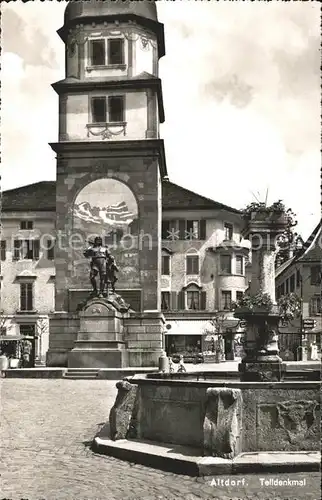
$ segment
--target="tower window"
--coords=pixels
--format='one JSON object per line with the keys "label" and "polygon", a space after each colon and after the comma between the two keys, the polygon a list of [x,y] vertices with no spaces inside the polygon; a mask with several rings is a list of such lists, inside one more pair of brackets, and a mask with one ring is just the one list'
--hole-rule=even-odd
{"label": "tower window", "polygon": [[102,66],[106,64],[105,57],[105,41],[104,39],[101,39],[97,40],[91,40],[90,43],[90,56],[91,66]]}
{"label": "tower window", "polygon": [[121,122],[125,121],[124,118],[124,97],[122,96],[109,96],[108,99],[108,104],[109,122]]}
{"label": "tower window", "polygon": [[92,122],[95,123],[101,123],[106,122],[106,98],[104,97],[94,97],[96,98],[92,98]]}
{"label": "tower window", "polygon": [[113,38],[111,39],[100,39],[90,40],[89,44],[90,52],[90,66],[124,65],[124,38]]}
{"label": "tower window", "polygon": [[124,96],[109,96],[108,98],[104,97],[96,97],[92,98],[91,102],[92,114],[92,123],[101,123],[110,122],[117,123],[125,121],[124,104]]}
{"label": "tower window", "polygon": [[116,39],[109,39],[108,42],[108,64],[111,65],[115,65],[124,64],[124,41],[121,37]]}

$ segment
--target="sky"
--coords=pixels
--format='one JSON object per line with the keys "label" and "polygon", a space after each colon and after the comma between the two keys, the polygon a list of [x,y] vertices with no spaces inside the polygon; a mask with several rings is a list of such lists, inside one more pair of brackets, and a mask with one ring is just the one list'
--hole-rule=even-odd
{"label": "sky", "polygon": [[[250,202],[267,198],[269,204],[281,199],[297,214],[298,224],[297,230],[304,238],[308,237],[320,218],[320,7],[319,2],[241,1],[181,1],[159,0],[157,4],[159,21],[164,23],[166,54],[160,61],[160,76],[162,80],[166,121],[161,127],[161,136],[165,142],[166,160],[170,180],[186,188],[235,208],[242,208]],[[50,85],[64,77],[64,45],[56,32],[62,25],[66,2],[36,0],[25,3],[18,1],[2,5],[2,190],[9,189],[44,180],[54,180],[56,171],[55,154],[47,144],[58,139],[58,97]]]}

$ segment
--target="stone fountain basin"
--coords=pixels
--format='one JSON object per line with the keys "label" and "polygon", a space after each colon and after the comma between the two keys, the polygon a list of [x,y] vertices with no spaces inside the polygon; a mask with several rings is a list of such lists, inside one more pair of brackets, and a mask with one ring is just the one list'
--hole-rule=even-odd
{"label": "stone fountain basin", "polygon": [[[204,463],[208,462],[210,473],[219,473],[246,461],[250,469],[259,461],[258,454],[273,456],[273,462],[281,464],[292,461],[289,457],[297,456],[297,470],[306,470],[318,467],[320,444],[320,381],[248,382],[221,380],[176,379],[164,376],[158,379],[149,376],[136,375],[117,384],[119,391],[108,422],[94,439],[93,450],[142,463],[140,448],[155,450],[147,452],[151,465],[159,456],[158,448],[168,446],[167,458],[174,452],[173,464],[180,460],[188,464],[195,456],[200,457],[193,464],[204,470]],[[209,465],[210,461],[215,464],[215,469]],[[311,457],[309,467],[306,457]],[[180,452],[180,447],[184,447],[184,453]],[[156,467],[163,468],[162,464]]]}
{"label": "stone fountain basin", "polygon": [[255,451],[304,451],[320,449],[320,381],[282,382],[277,383],[198,380],[153,379],[136,375],[128,381],[137,386],[136,404],[138,409],[130,434],[135,438],[191,446],[204,450],[204,426],[207,402],[207,389],[218,388],[238,389],[241,395],[240,434],[240,451],[248,452]]}

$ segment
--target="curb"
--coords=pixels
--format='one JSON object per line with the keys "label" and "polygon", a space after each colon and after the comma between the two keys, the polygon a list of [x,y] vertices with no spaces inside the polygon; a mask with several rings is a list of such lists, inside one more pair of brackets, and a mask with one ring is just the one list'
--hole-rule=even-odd
{"label": "curb", "polygon": [[124,439],[116,441],[95,437],[92,446],[92,452],[107,455],[130,462],[139,464],[173,473],[192,476],[206,476],[240,474],[253,474],[262,473],[315,472],[320,470],[321,453],[315,451],[283,452],[243,452],[233,459],[224,459],[219,457],[205,456],[200,456],[200,450],[192,448],[170,444],[157,443]]}

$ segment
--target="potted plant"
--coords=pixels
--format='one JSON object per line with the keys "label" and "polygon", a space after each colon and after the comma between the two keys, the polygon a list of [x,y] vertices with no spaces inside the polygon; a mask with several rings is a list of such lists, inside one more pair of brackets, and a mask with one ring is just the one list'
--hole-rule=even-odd
{"label": "potted plant", "polygon": [[281,223],[281,222],[288,226],[292,226],[296,225],[295,216],[291,209],[287,209],[281,199],[271,205],[267,205],[263,202],[253,202],[247,206],[242,212],[243,219],[249,223],[251,221],[263,221]]}
{"label": "potted plant", "polygon": [[238,301],[233,304],[233,310],[239,309],[235,312],[248,312],[252,313],[259,312],[263,312],[267,313],[271,312],[273,307],[273,303],[271,297],[266,293],[259,292],[254,295],[245,295]]}

